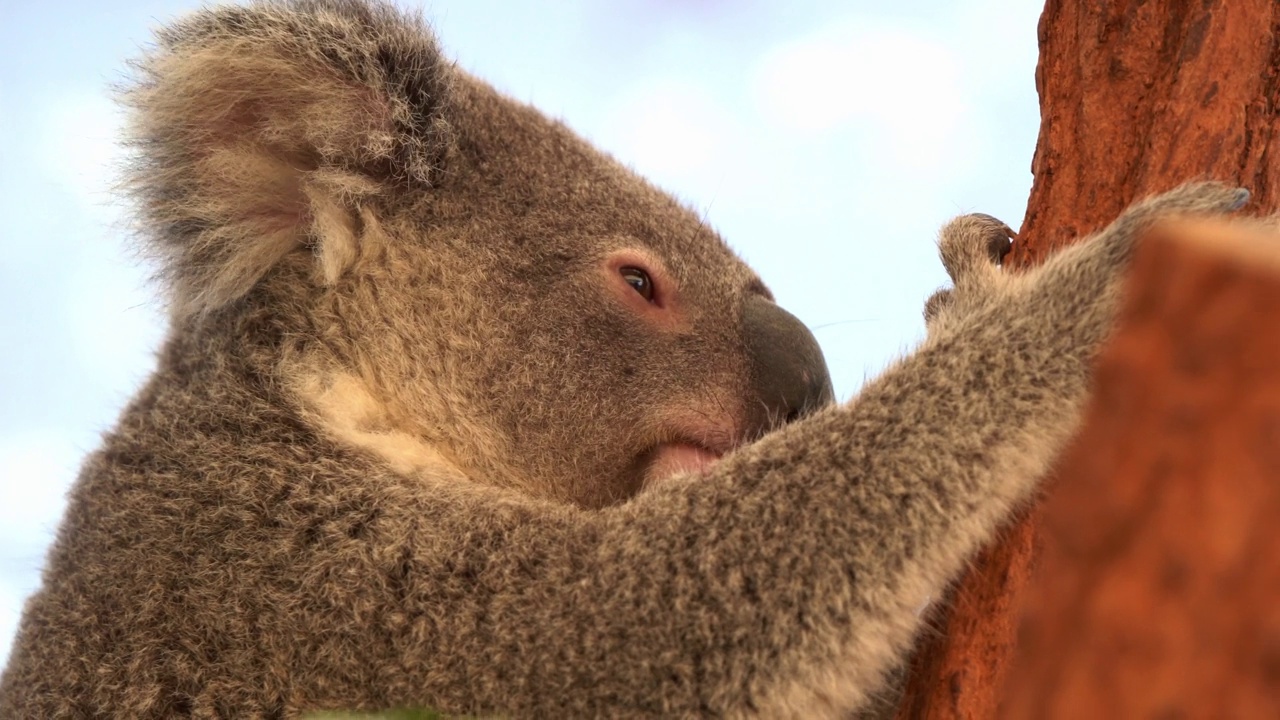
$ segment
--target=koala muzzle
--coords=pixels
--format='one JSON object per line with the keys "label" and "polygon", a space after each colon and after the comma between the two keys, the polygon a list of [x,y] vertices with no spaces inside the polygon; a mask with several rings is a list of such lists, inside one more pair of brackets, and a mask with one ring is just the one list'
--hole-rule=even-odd
{"label": "koala muzzle", "polygon": [[751,368],[751,388],[758,399],[761,415],[758,419],[762,431],[788,423],[833,402],[834,396],[831,380],[821,349],[809,329],[796,317],[763,297],[753,296],[746,301],[743,310],[743,326]]}

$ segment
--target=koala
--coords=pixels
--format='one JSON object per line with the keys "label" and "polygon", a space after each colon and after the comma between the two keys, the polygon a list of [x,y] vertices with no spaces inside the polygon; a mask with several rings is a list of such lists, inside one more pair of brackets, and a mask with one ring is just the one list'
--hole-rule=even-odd
{"label": "koala", "polygon": [[[956,283],[976,277],[983,278],[981,271],[974,271],[988,262],[997,267],[1001,266],[1005,257],[1012,249],[1012,240],[1017,238],[1014,231],[998,219],[983,213],[971,213],[954,219],[940,231],[939,249],[942,262],[949,276]],[[927,330],[934,330],[939,324],[938,318],[943,314],[943,310],[951,304],[953,290],[944,288],[937,291],[926,301],[923,312]],[[985,246],[986,262],[973,249]]]}
{"label": "koala", "polygon": [[872,702],[918,632],[922,602],[937,595],[1037,484],[1077,426],[1094,355],[1112,326],[1118,283],[1137,232],[1168,213],[1223,214],[1243,203],[1243,191],[1212,184],[1191,185],[1132,208],[1106,230],[1024,274],[1006,273],[992,260],[1010,233],[994,219],[967,215],[943,229],[940,249],[955,288],[933,303],[928,338],[847,403],[835,404],[822,354],[803,324],[776,306],[766,286],[696,214],[535,110],[506,98],[444,59],[422,20],[391,7],[358,0],[275,0],[203,10],[163,28],[125,95],[136,162],[128,177],[143,245],[162,269],[170,326],[154,373],[83,467],[0,685],[0,717],[296,717],[309,711],[409,708],[502,717],[845,717]]}

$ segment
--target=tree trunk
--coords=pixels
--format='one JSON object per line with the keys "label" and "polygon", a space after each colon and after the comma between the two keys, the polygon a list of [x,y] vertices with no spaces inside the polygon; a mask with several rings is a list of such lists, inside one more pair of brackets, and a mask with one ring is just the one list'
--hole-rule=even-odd
{"label": "tree trunk", "polygon": [[[1013,717],[1136,717],[1160,709],[1229,718],[1231,705],[1206,714],[1197,692],[1231,695],[1236,673],[1254,674],[1273,706],[1280,691],[1280,622],[1270,607],[1280,605],[1278,555],[1274,487],[1280,474],[1274,449],[1280,446],[1277,409],[1243,412],[1234,386],[1198,385],[1179,362],[1209,362],[1197,342],[1233,342],[1232,352],[1265,354],[1273,374],[1255,380],[1276,389],[1280,354],[1245,343],[1280,334],[1276,313],[1236,316],[1241,304],[1274,296],[1264,280],[1239,291],[1215,286],[1245,273],[1238,262],[1154,242],[1140,263],[1137,292],[1168,307],[1125,310],[1131,321],[1104,355],[1097,401],[1079,441],[1061,462],[1047,500],[1010,528],[960,582],[917,651],[897,718],[985,718],[997,716],[1000,706]],[[1023,225],[1008,264],[1012,269],[1032,265],[1056,248],[1106,224],[1134,200],[1194,178],[1215,178],[1249,187],[1255,208],[1273,210],[1280,166],[1275,128],[1280,50],[1280,5],[1271,0],[1131,1],[1096,3],[1050,0],[1039,23],[1041,55],[1036,76],[1043,123],[1032,168],[1035,180]],[[1221,549],[1224,526],[1250,537],[1246,545],[1259,553],[1258,595],[1205,594],[1205,579],[1241,581],[1237,557]],[[1081,533],[1095,539],[1102,524],[1127,543],[1123,557],[1078,550]],[[1214,671],[1163,696],[1146,687],[1158,666],[1168,684],[1182,672]],[[1224,503],[1239,516],[1191,513],[1165,496]],[[1139,559],[1167,570],[1165,585],[1136,582]],[[1265,483],[1244,482],[1239,469],[1214,453],[1238,452]],[[1108,377],[1145,381],[1142,392],[1104,394]],[[1213,354],[1213,372],[1244,371],[1245,358]],[[1132,338],[1155,342],[1160,331],[1160,347],[1188,353],[1180,359],[1143,351]],[[1164,286],[1158,272],[1182,273],[1179,286]],[[1024,651],[1007,686],[1020,634]],[[1061,694],[1086,693],[1074,706]],[[1153,471],[1164,489],[1153,495]],[[1032,574],[1038,545],[1046,549]],[[1271,520],[1251,511],[1268,506]],[[1141,704],[1158,694],[1164,705]],[[1232,600],[1216,610],[1209,600]],[[1184,425],[1207,434],[1189,436]],[[1170,446],[1186,452],[1160,454]]]}
{"label": "tree trunk", "polygon": [[1062,460],[1062,477],[1041,512],[1043,553],[1026,593],[1017,655],[1002,694],[1003,718],[1280,718],[1280,407],[1280,235],[1271,230],[1264,235],[1223,224],[1185,223],[1156,231],[1144,239],[1135,261],[1116,335],[1103,351],[1084,429]]}

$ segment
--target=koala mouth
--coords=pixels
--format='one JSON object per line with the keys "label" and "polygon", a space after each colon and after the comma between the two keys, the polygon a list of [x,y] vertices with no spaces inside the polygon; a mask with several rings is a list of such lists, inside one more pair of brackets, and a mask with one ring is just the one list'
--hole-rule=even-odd
{"label": "koala mouth", "polygon": [[653,451],[645,475],[646,486],[650,486],[672,476],[683,473],[695,474],[703,472],[722,457],[722,453],[694,443],[685,441],[660,443]]}

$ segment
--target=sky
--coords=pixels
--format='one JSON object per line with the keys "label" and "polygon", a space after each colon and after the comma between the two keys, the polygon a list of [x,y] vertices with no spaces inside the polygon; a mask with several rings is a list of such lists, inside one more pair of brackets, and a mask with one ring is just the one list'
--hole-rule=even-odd
{"label": "sky", "polygon": [[[558,0],[554,3],[481,0],[397,0],[425,12],[447,53],[466,69],[556,117],[701,212],[768,284],[781,304],[810,325],[823,348],[838,395],[844,399],[923,337],[922,302],[947,279],[936,257],[935,232],[952,215],[981,210],[1018,227],[1024,213],[1039,117],[1034,85],[1038,0],[787,0]],[[123,152],[115,145],[121,122],[109,89],[127,77],[127,61],[148,45],[153,28],[199,3],[182,0],[116,2],[0,0],[0,328],[0,663],[7,657],[23,601],[38,586],[40,569],[79,465],[150,371],[165,328],[148,274],[128,251],[129,207],[110,191]]]}

